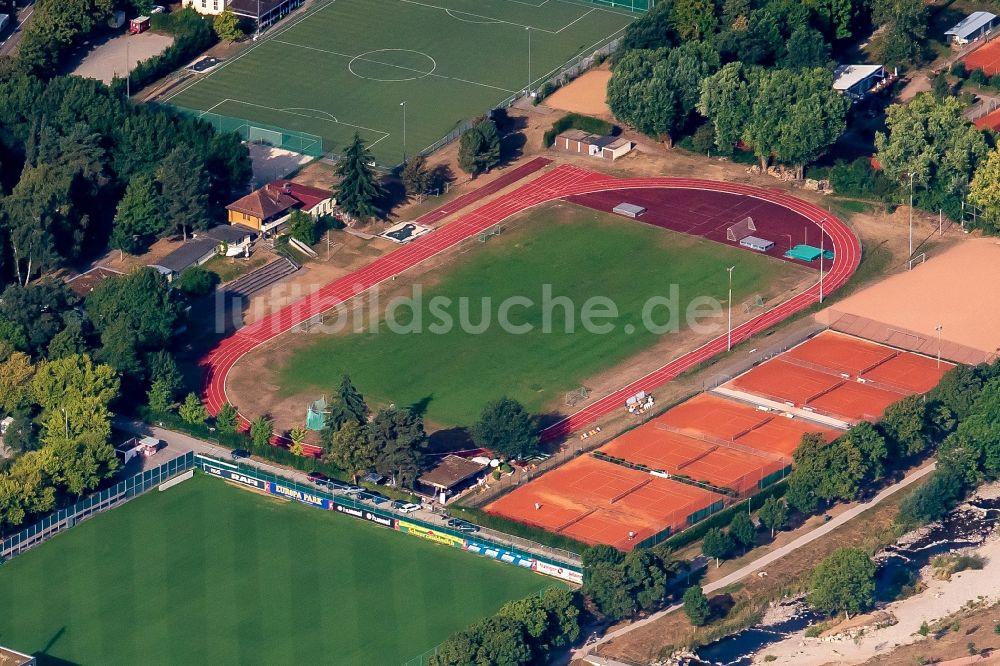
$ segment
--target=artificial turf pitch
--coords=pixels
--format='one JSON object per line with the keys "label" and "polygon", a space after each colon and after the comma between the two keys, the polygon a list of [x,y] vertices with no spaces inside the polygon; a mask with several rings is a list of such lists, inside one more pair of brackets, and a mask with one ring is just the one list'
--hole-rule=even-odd
{"label": "artificial turf pitch", "polygon": [[377,162],[389,166],[402,161],[404,101],[406,150],[411,155],[438,141],[463,121],[476,117],[524,90],[531,79],[533,89],[558,73],[563,64],[579,55],[587,56],[620,35],[636,15],[621,8],[601,7],[582,0],[553,0],[530,2],[518,0],[320,0],[309,8],[290,15],[242,53],[160,100],[185,108],[240,118],[323,137],[324,151],[340,151],[356,132],[372,147]]}
{"label": "artificial turf pitch", "polygon": [[[485,404],[504,395],[520,400],[533,414],[562,405],[565,393],[586,383],[586,379],[618,365],[662,338],[643,323],[642,309],[651,297],[669,297],[671,285],[677,285],[680,331],[685,329],[684,311],[695,297],[707,296],[726,303],[727,267],[737,266],[733,273],[734,303],[739,304],[758,294],[767,295],[777,279],[796,275],[801,269],[787,262],[571,204],[561,203],[540,207],[518,217],[511,228],[483,243],[468,241],[468,251],[445,268],[421,281],[431,281],[421,289],[420,333],[393,333],[383,318],[376,332],[319,334],[281,363],[278,383],[285,395],[313,396],[328,393],[343,374],[349,374],[356,385],[374,403],[417,407],[432,425],[443,427],[472,425]],[[448,332],[435,332],[430,326],[440,320],[430,308],[434,297],[450,298],[453,321],[460,321],[459,299],[468,299],[468,320],[474,325],[483,321],[482,298],[490,299],[489,326],[479,334],[454,324]],[[579,314],[588,299],[597,296],[610,298],[620,313],[610,332],[589,332],[583,328]],[[509,333],[496,323],[500,304],[514,295],[532,299],[534,307],[510,309],[511,324],[531,324],[531,333]],[[567,333],[565,308],[551,307],[551,333],[544,330],[543,285],[551,285],[552,297],[567,296],[576,312],[574,330]],[[406,308],[397,309],[394,319],[405,326],[413,321]],[[653,310],[653,323],[666,324],[666,309]],[[717,334],[726,329],[721,315],[712,320]]]}
{"label": "artificial turf pitch", "polygon": [[494,613],[507,600],[523,597],[555,584],[536,574],[330,512],[252,494],[200,475],[162,493],[155,491],[89,521],[0,566],[0,642],[25,653],[44,653],[50,663],[115,664],[202,663],[287,664],[291,663],[398,664],[424,652],[481,617]]}

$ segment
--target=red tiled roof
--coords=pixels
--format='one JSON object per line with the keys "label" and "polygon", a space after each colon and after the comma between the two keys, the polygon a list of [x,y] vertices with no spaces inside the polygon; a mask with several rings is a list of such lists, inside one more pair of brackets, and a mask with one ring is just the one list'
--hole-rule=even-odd
{"label": "red tiled roof", "polygon": [[305,185],[284,179],[280,179],[271,183],[266,187],[272,192],[283,193],[297,200],[307,212],[323,201],[333,197],[332,193],[322,189]]}
{"label": "red tiled roof", "polygon": [[281,193],[280,190],[276,192],[270,191],[266,188],[261,188],[226,206],[227,210],[250,215],[259,219],[266,220],[281,214],[290,209],[300,205],[299,200]]}

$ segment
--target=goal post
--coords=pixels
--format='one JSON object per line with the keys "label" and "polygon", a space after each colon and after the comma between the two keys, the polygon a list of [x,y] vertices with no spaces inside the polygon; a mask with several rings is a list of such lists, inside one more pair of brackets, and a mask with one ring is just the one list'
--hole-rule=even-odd
{"label": "goal post", "polygon": [[757,230],[753,218],[748,216],[735,224],[727,228],[727,240],[734,242],[738,242],[750,235]]}
{"label": "goal post", "polygon": [[249,143],[264,144],[274,147],[281,147],[283,144],[282,132],[251,125],[248,129],[248,135],[247,139]]}

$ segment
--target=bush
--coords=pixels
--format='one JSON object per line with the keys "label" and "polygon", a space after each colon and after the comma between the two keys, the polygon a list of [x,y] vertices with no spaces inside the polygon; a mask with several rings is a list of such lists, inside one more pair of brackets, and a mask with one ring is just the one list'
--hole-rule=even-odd
{"label": "bush", "polygon": [[964,62],[965,61],[958,61],[953,64],[951,68],[951,74],[962,80],[966,79],[968,77],[969,73]]}
{"label": "bush", "polygon": [[555,122],[550,130],[545,133],[543,139],[543,147],[548,148],[553,145],[557,135],[570,129],[579,129],[593,134],[604,135],[614,134],[616,130],[615,126],[603,120],[579,114],[571,113],[564,116]]}
{"label": "bush", "polygon": [[887,178],[881,171],[875,170],[868,158],[860,157],[850,163],[838,162],[830,171],[829,178],[835,192],[843,196],[884,200],[893,196],[897,189],[894,183]]}
{"label": "bush", "polygon": [[975,85],[981,86],[987,83],[987,78],[984,72],[979,69],[974,69],[969,75],[967,80],[971,83]]}
{"label": "bush", "polygon": [[200,266],[192,266],[182,271],[180,275],[173,285],[178,289],[191,296],[196,297],[204,296],[214,291],[219,281],[219,276],[215,273],[207,270]]}

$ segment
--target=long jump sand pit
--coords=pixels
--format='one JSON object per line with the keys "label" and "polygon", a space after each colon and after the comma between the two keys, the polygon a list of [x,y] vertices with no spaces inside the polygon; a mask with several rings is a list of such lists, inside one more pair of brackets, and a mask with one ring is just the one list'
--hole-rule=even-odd
{"label": "long jump sand pit", "polygon": [[573,81],[561,88],[545,99],[544,104],[549,107],[570,112],[599,117],[611,117],[611,112],[606,101],[607,85],[611,78],[611,72],[609,68],[603,67],[585,73]]}
{"label": "long jump sand pit", "polygon": [[943,358],[965,363],[976,363],[990,360],[1000,348],[1000,291],[995,287],[1000,281],[1000,244],[996,239],[978,238],[967,240],[937,255],[933,255],[910,271],[897,274],[858,292],[839,302],[834,308],[822,312],[816,317],[836,328],[874,340],[935,356],[938,351],[938,325],[941,339],[940,351]]}

